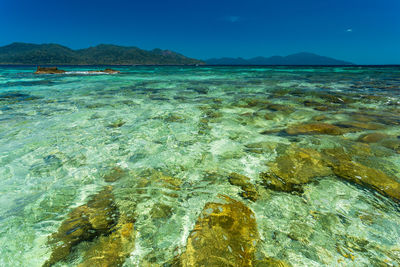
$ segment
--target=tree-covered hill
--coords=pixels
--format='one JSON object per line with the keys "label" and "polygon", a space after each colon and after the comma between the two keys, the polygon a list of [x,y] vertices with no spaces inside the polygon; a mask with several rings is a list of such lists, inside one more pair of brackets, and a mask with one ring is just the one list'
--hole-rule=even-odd
{"label": "tree-covered hill", "polygon": [[18,64],[41,65],[133,65],[137,64],[144,65],[188,65],[203,64],[202,61],[186,57],[180,54],[167,50],[156,49],[149,51],[134,47],[128,47],[102,44],[97,46],[78,50],[73,50],[67,47],[56,44],[39,44],[17,43],[13,43],[0,48],[0,64]]}

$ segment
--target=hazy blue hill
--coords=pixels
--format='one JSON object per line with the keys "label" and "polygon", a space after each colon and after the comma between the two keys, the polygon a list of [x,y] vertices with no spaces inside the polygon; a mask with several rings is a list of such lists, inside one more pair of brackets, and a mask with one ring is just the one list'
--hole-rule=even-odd
{"label": "hazy blue hill", "polygon": [[329,57],[321,56],[311,53],[302,52],[302,53],[293,54],[286,57],[285,58],[286,61],[293,65],[300,65],[304,62],[308,64],[305,65],[352,65],[352,63],[340,60],[334,59]]}
{"label": "hazy blue hill", "polygon": [[84,49],[74,50],[67,47],[56,44],[38,44],[15,43],[0,47],[0,64],[31,64],[36,65],[55,64],[64,65],[68,64],[85,65],[103,65],[124,64],[128,65],[139,64],[181,65],[190,64],[188,65],[204,63],[199,60],[189,58],[177,53],[167,50],[156,49],[149,51],[134,47],[128,47],[102,44]]}
{"label": "hazy blue hill", "polygon": [[286,57],[279,56],[265,57],[257,57],[249,59],[237,58],[215,58],[207,60],[206,59],[206,63],[212,65],[352,65],[353,63],[348,62],[328,57],[318,55],[311,53],[302,52],[286,56]]}
{"label": "hazy blue hill", "polygon": [[267,58],[263,57],[258,57],[252,58],[246,61],[251,65],[279,65],[284,61],[284,57],[279,56],[275,56]]}

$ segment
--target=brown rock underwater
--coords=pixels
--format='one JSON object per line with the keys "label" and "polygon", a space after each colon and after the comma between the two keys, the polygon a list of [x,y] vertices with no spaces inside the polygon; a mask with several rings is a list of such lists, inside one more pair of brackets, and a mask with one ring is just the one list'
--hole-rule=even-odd
{"label": "brown rock underwater", "polygon": [[270,259],[257,260],[255,256],[256,248],[260,238],[255,217],[253,211],[240,202],[225,196],[219,196],[226,203],[207,203],[204,208],[187,240],[187,244],[184,252],[173,262],[172,266],[182,267],[197,266],[264,266],[290,266],[280,260]]}
{"label": "brown rock underwater", "polygon": [[400,201],[400,184],[395,177],[391,177],[383,172],[366,166],[353,160],[351,155],[347,153],[342,148],[326,149],[319,152],[312,149],[300,148],[293,146],[288,149],[286,153],[278,157],[275,162],[269,164],[269,171],[261,173],[260,177],[264,182],[267,188],[279,191],[289,192],[302,190],[302,185],[310,182],[317,178],[322,178],[333,174],[345,180],[367,187],[391,198],[396,201]]}
{"label": "brown rock underwater", "polygon": [[87,204],[77,207],[70,212],[67,219],[63,221],[57,232],[51,236],[48,243],[52,246],[52,252],[50,258],[45,262],[43,266],[52,266],[57,262],[65,260],[73,250],[75,246],[84,241],[92,241],[92,244],[84,256],[84,261],[78,266],[118,266],[122,265],[134,246],[134,233],[133,222],[119,215],[118,210],[115,204],[111,186],[106,186],[103,190],[91,197]]}

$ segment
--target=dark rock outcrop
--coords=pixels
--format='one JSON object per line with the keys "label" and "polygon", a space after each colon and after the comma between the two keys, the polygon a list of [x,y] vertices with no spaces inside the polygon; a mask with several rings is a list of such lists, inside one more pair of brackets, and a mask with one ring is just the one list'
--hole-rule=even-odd
{"label": "dark rock outcrop", "polygon": [[90,71],[87,73],[91,73],[95,74],[98,73],[113,74],[119,74],[120,72],[120,71],[109,68],[107,68],[103,70]]}
{"label": "dark rock outcrop", "polygon": [[61,70],[56,67],[42,67],[38,66],[36,71],[35,74],[62,74],[66,72],[65,70]]}
{"label": "dark rock outcrop", "polygon": [[[66,72],[67,71],[59,69],[56,67],[42,67],[38,66],[36,71],[35,74],[65,74]],[[121,72],[110,68],[107,68],[103,70],[99,70],[89,71],[86,73],[90,74],[118,74]],[[70,74],[74,74],[73,72]],[[78,72],[77,74],[79,74]]]}

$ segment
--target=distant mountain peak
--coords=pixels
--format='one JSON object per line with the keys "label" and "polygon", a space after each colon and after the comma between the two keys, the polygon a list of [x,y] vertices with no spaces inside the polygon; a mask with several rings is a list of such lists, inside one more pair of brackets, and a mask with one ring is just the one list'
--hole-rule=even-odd
{"label": "distant mountain peak", "polygon": [[314,53],[306,52],[301,52],[293,54],[286,56],[278,56],[264,57],[260,56],[248,59],[238,58],[215,58],[207,60],[206,59],[206,63],[210,65],[353,65],[353,63],[348,62],[328,57],[318,55]]}

